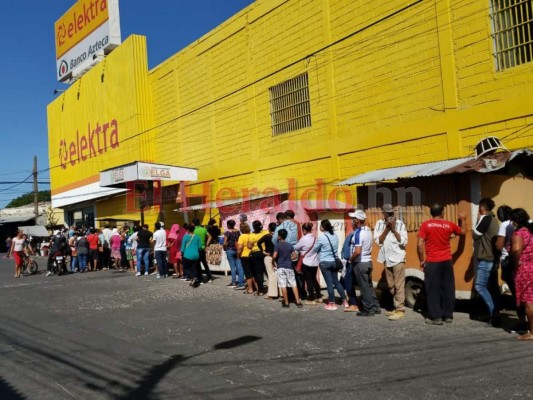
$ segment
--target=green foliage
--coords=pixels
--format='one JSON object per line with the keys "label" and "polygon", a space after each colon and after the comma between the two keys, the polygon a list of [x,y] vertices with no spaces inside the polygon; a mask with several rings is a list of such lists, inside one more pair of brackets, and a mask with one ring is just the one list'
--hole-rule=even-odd
{"label": "green foliage", "polygon": [[[12,200],[9,204],[7,204],[6,208],[13,208],[33,204],[34,200],[34,196],[33,192],[29,192]],[[38,201],[41,202],[51,201],[51,195],[49,190],[38,191]]]}

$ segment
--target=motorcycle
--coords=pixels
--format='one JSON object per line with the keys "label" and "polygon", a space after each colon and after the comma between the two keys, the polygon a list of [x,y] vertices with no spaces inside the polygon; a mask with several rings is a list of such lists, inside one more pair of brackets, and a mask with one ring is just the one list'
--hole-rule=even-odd
{"label": "motorcycle", "polygon": [[64,253],[60,251],[57,251],[52,257],[52,273],[58,275],[65,274],[67,273],[66,260]]}

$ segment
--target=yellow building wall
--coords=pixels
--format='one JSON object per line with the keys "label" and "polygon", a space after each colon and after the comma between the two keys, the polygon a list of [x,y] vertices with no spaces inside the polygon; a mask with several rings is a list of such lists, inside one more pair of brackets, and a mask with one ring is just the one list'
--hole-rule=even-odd
{"label": "yellow building wall", "polygon": [[533,90],[533,71],[531,62],[497,72],[493,55],[494,44],[490,36],[492,30],[489,15],[489,2],[471,0],[467,2],[452,3],[454,17],[452,23],[456,43],[455,54],[457,73],[459,109],[463,118],[461,129],[462,153],[472,154],[476,143],[481,139],[488,136],[498,136],[510,150],[533,146],[531,130],[533,111],[530,94]]}
{"label": "yellow building wall", "polygon": [[[126,194],[95,201],[97,217],[98,221],[105,221],[107,218],[119,220],[115,223],[118,226],[123,226],[126,221],[141,221],[141,216],[140,209],[133,209],[131,206],[131,198],[129,201]],[[158,220],[159,212],[159,207],[152,207],[144,210],[144,222],[152,228],[154,223]],[[101,222],[95,225],[102,227],[104,222]]]}
{"label": "yellow building wall", "polygon": [[[327,0],[256,0],[253,4],[150,71],[146,70],[145,40],[134,35],[49,106],[51,143],[57,143],[64,133],[84,129],[88,122],[105,120],[116,114],[121,117],[121,132],[131,136],[116,154],[107,153],[84,164],[85,169],[68,167],[76,176],[63,177],[59,167],[52,175],[53,190],[95,175],[97,171],[136,159],[199,168],[199,182],[188,185],[189,193],[208,196],[206,200],[214,200],[220,192],[227,198],[255,188],[261,191],[272,186],[283,193],[295,181],[297,198],[321,179],[330,193],[333,184],[352,175],[376,169],[470,156],[477,141],[488,135],[499,136],[510,150],[531,146],[533,106],[528,94],[533,88],[533,63],[497,72],[493,62],[489,2],[485,0]],[[269,88],[302,73],[308,73],[312,125],[307,128],[273,137],[271,131]],[[58,165],[58,145],[50,149],[51,165]],[[76,98],[78,88],[92,95]],[[105,84],[100,83],[100,75],[105,72]],[[69,112],[62,116],[63,104]]]}
{"label": "yellow building wall", "polygon": [[[146,44],[145,38],[140,36],[131,36],[118,48],[105,59],[80,78],[48,106],[49,157],[52,192],[53,196],[73,188],[98,181],[100,171],[137,160],[149,161],[153,160],[152,132],[148,129],[153,126],[152,103],[148,83]],[[107,126],[105,138],[103,126]]]}
{"label": "yellow building wall", "polygon": [[[414,1],[340,1],[319,2],[309,1],[258,1],[212,32],[152,70],[150,76],[157,129],[156,158],[172,164],[197,167],[201,181],[213,180],[209,197],[214,199],[219,191],[231,187],[238,197],[244,189],[274,187],[280,191],[289,191],[289,182],[297,182],[297,196],[321,179],[331,191],[333,183],[354,173],[387,166],[404,164],[406,155],[415,163],[449,158],[446,130],[440,110],[444,107],[436,10],[434,3],[424,4]],[[272,137],[270,124],[269,88],[304,72],[308,72],[312,119],[312,127]],[[440,127],[431,120],[434,116],[439,120]],[[328,48],[329,44],[338,40],[339,44]]]}
{"label": "yellow building wall", "polygon": [[[231,186],[238,192],[249,188],[274,186],[281,191],[289,189],[287,182],[294,177],[300,193],[321,178],[332,191],[331,184],[355,174],[380,168],[469,156],[480,139],[488,134],[505,138],[504,144],[513,149],[531,146],[532,135],[527,134],[533,108],[526,95],[533,84],[531,63],[499,73],[494,70],[488,2],[479,0],[451,1],[364,0],[354,1],[333,0],[323,1],[258,1],[212,32],[151,71],[150,79],[153,83],[172,75],[172,89],[165,87],[165,97],[178,102],[154,100],[162,121],[177,120],[165,126],[164,135],[158,136],[157,157],[200,168],[200,180],[214,180],[210,197],[214,198],[218,190]],[[304,72],[308,72],[312,119],[312,127],[273,137],[270,128],[269,88]],[[180,147],[165,145],[172,136]]]}

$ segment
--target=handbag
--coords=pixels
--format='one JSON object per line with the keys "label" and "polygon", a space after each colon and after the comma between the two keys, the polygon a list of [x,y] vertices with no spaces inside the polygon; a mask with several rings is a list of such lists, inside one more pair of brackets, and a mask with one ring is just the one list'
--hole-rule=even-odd
{"label": "handbag", "polygon": [[332,253],[334,257],[335,263],[333,268],[335,272],[337,272],[341,271],[344,267],[343,263],[342,262],[336,255],[336,253],[333,248],[332,244],[330,240],[327,236],[327,234],[325,234],[328,241],[331,247]]}
{"label": "handbag", "polygon": [[311,247],[300,257],[299,257],[294,269],[295,269],[295,272],[301,274],[303,270],[303,260],[308,253],[312,250],[314,246],[316,241],[316,237],[314,237],[313,243]]}

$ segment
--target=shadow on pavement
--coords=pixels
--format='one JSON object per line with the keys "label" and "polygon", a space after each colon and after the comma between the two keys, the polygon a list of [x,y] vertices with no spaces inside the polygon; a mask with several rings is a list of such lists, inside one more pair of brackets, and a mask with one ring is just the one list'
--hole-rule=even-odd
{"label": "shadow on pavement", "polygon": [[2,378],[0,376],[0,399],[11,400],[20,400],[25,399],[27,398],[23,396],[17,391],[7,382]]}
{"label": "shadow on pavement", "polygon": [[158,383],[171,371],[179,364],[194,357],[218,350],[225,350],[234,348],[254,342],[261,339],[259,336],[245,335],[232,340],[222,342],[215,344],[211,350],[207,352],[203,352],[184,357],[180,355],[176,355],[172,356],[167,360],[160,364],[153,366],[137,385],[137,388],[118,398],[121,400],[154,399],[153,391]]}
{"label": "shadow on pavement", "polygon": [[[127,352],[127,347],[117,347],[111,351],[94,348],[90,344],[68,339],[69,346],[76,348],[68,350],[64,345],[68,340],[59,337],[54,342],[38,339],[57,336],[51,332],[24,322],[11,319],[7,321],[4,317],[0,333],[0,342],[7,343],[15,350],[16,359],[4,359],[5,365],[11,364],[10,370],[17,372],[21,367],[21,360],[27,359],[37,369],[41,370],[46,381],[59,381],[67,388],[75,379],[77,387],[83,387],[88,391],[112,398],[126,400],[159,398],[159,394],[155,392],[157,385],[173,370],[186,361],[212,352],[226,350],[246,345],[262,339],[258,336],[245,335],[213,345],[211,349],[186,356],[178,354],[170,356],[162,362],[149,368],[146,373],[133,381],[123,377],[140,376],[139,371],[146,371],[147,366],[141,355],[135,359],[128,357],[121,360],[121,353]],[[26,399],[9,383],[0,377],[0,399]],[[157,352],[147,351],[152,356],[157,356]],[[66,381],[60,377],[69,377]],[[93,354],[87,358],[85,354]]]}

